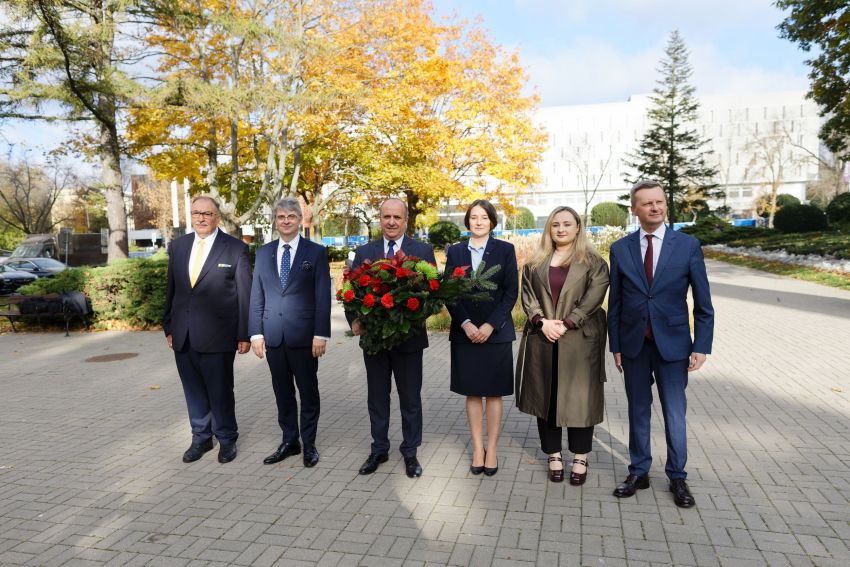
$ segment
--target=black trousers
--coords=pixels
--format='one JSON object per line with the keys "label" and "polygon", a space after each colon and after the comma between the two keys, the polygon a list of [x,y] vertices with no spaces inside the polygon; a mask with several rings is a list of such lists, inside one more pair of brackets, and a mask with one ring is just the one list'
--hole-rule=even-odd
{"label": "black trousers", "polygon": [[422,437],[422,406],[421,399],[423,351],[401,352],[395,349],[390,349],[371,355],[364,352],[364,361],[366,366],[368,391],[367,395],[372,437],[371,453],[387,453],[390,447],[388,435],[390,414],[390,398],[393,375],[398,392],[401,414],[403,441],[398,449],[404,457],[416,456]]}
{"label": "black trousers", "polygon": [[[563,428],[557,426],[558,372],[558,349],[553,344],[552,367],[553,374],[551,381],[550,401],[547,419],[537,418],[537,423],[541,444],[542,451],[548,455],[562,451],[562,434]],[[592,450],[593,426],[587,427],[567,427],[568,448],[571,453],[586,454]]]}
{"label": "black trousers", "polygon": [[222,445],[227,445],[235,442],[238,436],[237,422],[235,416],[234,377],[233,367],[235,356],[235,345],[232,351],[220,353],[203,353],[193,350],[188,336],[181,351],[174,351],[176,364],[183,388],[192,430],[193,444],[199,444],[207,441],[214,435]]}
{"label": "black trousers", "polygon": [[299,441],[299,418],[298,403],[296,399],[296,385],[301,402],[300,417],[300,437],[304,444],[315,444],[318,423],[320,412],[320,400],[317,376],[318,358],[312,356],[312,347],[294,348],[287,347],[282,343],[279,347],[267,348],[266,355],[272,378],[272,383],[278,410],[278,420],[282,433],[283,443]]}

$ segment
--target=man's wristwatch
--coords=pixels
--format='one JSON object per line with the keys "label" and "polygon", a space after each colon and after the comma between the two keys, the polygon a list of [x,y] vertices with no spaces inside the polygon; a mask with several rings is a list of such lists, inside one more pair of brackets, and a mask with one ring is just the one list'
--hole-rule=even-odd
{"label": "man's wristwatch", "polygon": [[541,316],[540,320],[539,318],[535,324],[535,327],[538,329],[542,329],[544,324],[544,320]]}

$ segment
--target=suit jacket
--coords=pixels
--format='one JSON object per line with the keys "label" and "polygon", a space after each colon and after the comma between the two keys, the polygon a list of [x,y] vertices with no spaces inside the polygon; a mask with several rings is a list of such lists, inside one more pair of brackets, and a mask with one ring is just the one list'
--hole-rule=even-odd
{"label": "suit jacket", "polygon": [[284,343],[290,347],[310,347],[314,336],[330,337],[331,284],[327,248],[301,237],[294,257],[291,262],[291,269],[286,288],[282,289],[278,272],[277,251],[279,240],[269,242],[257,251],[251,295],[249,323],[249,336],[262,334],[268,347],[277,347]]}
{"label": "suit jacket", "polygon": [[191,349],[200,352],[225,352],[236,351],[238,341],[248,341],[248,313],[251,283],[251,273],[247,244],[219,230],[194,287],[190,286],[189,269],[189,260],[195,236],[192,232],[174,240],[170,243],[165,306],[162,325],[166,335],[172,335],[172,345],[175,350],[182,350],[187,337],[191,336]]}
{"label": "suit jacket", "polygon": [[[384,257],[384,242],[382,238],[370,242],[361,246],[356,250],[351,269],[356,269],[366,260],[376,260]],[[406,255],[420,258],[437,265],[432,246],[411,238],[405,235],[402,241],[401,249]],[[410,338],[396,346],[395,349],[401,352],[413,352],[422,350],[429,346],[426,329],[423,325],[418,331],[413,334]],[[353,313],[346,311],[346,317],[350,325],[356,317]]]}
{"label": "suit jacket", "polygon": [[[497,265],[501,267],[490,280],[498,286],[495,290],[489,291],[491,301],[482,301],[462,300],[447,307],[452,319],[449,340],[454,341],[471,343],[460,325],[468,318],[476,327],[488,322],[494,330],[487,342],[492,343],[513,342],[516,338],[511,312],[518,298],[518,270],[515,252],[512,244],[502,240],[498,240],[491,235],[484,250],[481,269],[487,270]],[[448,247],[447,253],[446,271],[450,271],[459,266],[471,266],[472,262],[471,253],[468,248],[469,239]],[[470,268],[466,277],[470,276]]]}
{"label": "suit jacket", "polygon": [[[689,235],[669,229],[665,233],[659,259],[655,269],[652,286],[648,285],[641,256],[639,230],[615,242],[610,249],[610,284],[608,326],[610,351],[634,358],[642,348],[647,321],[651,321],[654,340],[663,359],[669,361],[686,359],[692,352],[710,354],[713,338],[714,314],[703,254],[698,240]],[[687,302],[688,286],[693,295],[694,336],[692,341],[690,332]]]}

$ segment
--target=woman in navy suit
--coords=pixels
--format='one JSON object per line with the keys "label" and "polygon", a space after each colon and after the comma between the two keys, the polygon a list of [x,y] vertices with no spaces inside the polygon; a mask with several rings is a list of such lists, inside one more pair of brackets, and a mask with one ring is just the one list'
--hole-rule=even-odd
{"label": "woman in navy suit", "polygon": [[[512,344],[516,337],[511,312],[518,296],[518,268],[513,244],[492,237],[491,232],[498,223],[497,214],[493,205],[485,200],[475,200],[465,214],[465,225],[472,232],[469,239],[447,248],[446,270],[451,271],[460,266],[469,266],[467,277],[473,272],[499,266],[499,270],[490,279],[497,287],[489,292],[491,301],[460,301],[448,308],[452,318],[450,333],[451,349],[451,391],[466,396],[466,408],[473,445],[473,452],[470,470],[473,474],[495,475],[498,469],[497,446],[503,411],[502,397],[513,394],[513,367]],[[485,451],[483,437],[483,422],[486,398],[487,447]]]}

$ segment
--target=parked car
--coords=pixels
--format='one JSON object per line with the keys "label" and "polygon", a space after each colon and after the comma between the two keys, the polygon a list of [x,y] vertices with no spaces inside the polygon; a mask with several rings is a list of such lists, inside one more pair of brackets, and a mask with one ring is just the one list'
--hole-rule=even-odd
{"label": "parked car", "polygon": [[5,264],[0,264],[0,295],[5,295],[13,293],[20,287],[36,280],[37,276],[27,272],[15,270]]}
{"label": "parked car", "polygon": [[11,251],[0,249],[0,261],[1,261],[6,258],[7,258],[11,255]]}
{"label": "parked car", "polygon": [[45,277],[52,276],[68,268],[65,264],[53,258],[16,258],[8,258],[4,263],[5,266],[10,267],[14,270],[27,272],[38,277]]}

